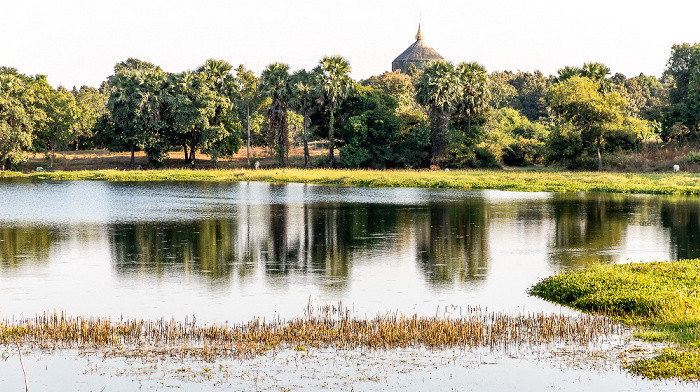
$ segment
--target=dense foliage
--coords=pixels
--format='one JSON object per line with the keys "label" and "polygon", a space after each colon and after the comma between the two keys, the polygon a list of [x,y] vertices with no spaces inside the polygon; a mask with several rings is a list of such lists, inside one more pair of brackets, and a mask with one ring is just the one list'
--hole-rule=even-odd
{"label": "dense foliage", "polygon": [[[386,72],[355,83],[350,77],[351,64],[342,56],[325,56],[313,70],[292,70],[284,63],[272,63],[258,75],[242,65],[235,69],[224,60],[208,60],[196,70],[173,73],[166,72],[153,63],[131,58],[115,65],[114,72],[99,88],[51,88],[44,75],[26,76],[11,68],[0,68],[0,164],[3,170],[19,165],[26,151],[45,152],[51,167],[56,150],[106,148],[112,151],[145,151],[153,168],[165,165],[171,151],[183,151],[186,160],[194,166],[198,152],[207,155],[215,166],[218,160],[232,157],[245,141],[250,165],[250,145],[264,146],[279,159],[279,165],[286,165],[290,149],[304,145],[304,167],[316,165],[383,168],[388,167],[497,167],[501,165],[526,166],[542,163],[572,169],[618,168],[621,154],[632,154],[665,145],[677,147],[700,146],[700,44],[673,45],[666,70],[661,78],[641,74],[630,79],[595,61],[561,68],[555,77],[540,73],[500,71],[490,73],[475,62],[432,62],[408,73]],[[328,157],[311,163],[308,142],[320,141],[329,147]]]}

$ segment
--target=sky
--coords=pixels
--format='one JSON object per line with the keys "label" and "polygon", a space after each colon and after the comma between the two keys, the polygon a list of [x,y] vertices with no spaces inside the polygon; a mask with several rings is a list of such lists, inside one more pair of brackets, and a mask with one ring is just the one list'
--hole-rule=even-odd
{"label": "sky", "polygon": [[475,61],[485,66],[489,72],[500,70],[540,71],[548,75],[567,65],[579,66],[588,61],[598,61],[629,77],[641,74],[661,76],[674,44],[700,42],[700,27],[697,22],[700,9],[699,0],[673,0],[640,2],[613,0],[588,0],[581,2],[554,0],[484,0],[464,1],[444,0],[418,1],[355,0],[351,1],[319,0],[201,0],[195,1],[173,0],[0,0],[2,19],[0,26],[0,66],[17,68],[23,75],[45,74],[53,86],[98,86],[111,74],[116,63],[132,57],[151,62],[170,72],[179,72],[196,68],[210,58],[227,60],[235,67],[241,63],[258,74],[271,62],[285,62],[293,69],[312,69],[323,56],[339,54],[348,59],[352,67],[351,77],[358,80],[390,70],[392,61],[414,42],[419,20],[425,41],[451,62]]}

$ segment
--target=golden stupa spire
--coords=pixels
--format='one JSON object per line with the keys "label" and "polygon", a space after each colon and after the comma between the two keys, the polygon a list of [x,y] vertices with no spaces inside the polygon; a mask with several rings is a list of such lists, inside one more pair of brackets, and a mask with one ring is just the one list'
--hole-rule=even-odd
{"label": "golden stupa spire", "polygon": [[423,40],[423,37],[421,31],[421,26],[419,21],[418,31],[415,37],[417,41],[418,40]]}

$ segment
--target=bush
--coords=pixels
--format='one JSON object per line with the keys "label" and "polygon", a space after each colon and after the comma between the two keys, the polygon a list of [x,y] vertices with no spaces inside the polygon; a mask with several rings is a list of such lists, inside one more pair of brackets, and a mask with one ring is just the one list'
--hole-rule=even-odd
{"label": "bush", "polygon": [[465,146],[453,152],[452,156],[448,163],[448,166],[460,168],[500,168],[497,157],[488,145],[481,145],[477,146]]}
{"label": "bush", "polygon": [[520,139],[504,148],[503,156],[503,160],[505,164],[516,166],[523,166],[532,165],[536,163],[541,163],[543,159],[545,151],[545,146],[543,142],[533,139],[520,138]]}
{"label": "bush", "polygon": [[625,127],[606,130],[603,135],[604,139],[604,150],[609,151],[629,151],[638,150],[642,143],[642,141],[638,134],[638,130],[631,126],[623,126]]}

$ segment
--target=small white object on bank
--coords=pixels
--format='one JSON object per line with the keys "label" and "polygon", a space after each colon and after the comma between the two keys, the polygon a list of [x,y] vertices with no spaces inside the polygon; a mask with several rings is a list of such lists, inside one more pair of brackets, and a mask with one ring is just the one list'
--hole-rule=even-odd
{"label": "small white object on bank", "polygon": [[679,172],[680,168],[679,165],[674,165],[673,168],[673,172]]}

